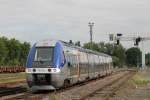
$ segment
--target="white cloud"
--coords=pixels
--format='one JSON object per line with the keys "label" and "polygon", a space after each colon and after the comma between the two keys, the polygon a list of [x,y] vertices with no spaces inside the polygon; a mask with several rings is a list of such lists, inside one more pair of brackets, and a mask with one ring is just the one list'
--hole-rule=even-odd
{"label": "white cloud", "polygon": [[[0,0],[0,29],[1,35],[4,35],[8,37],[15,37],[20,40],[32,42],[46,38],[53,38],[58,39],[67,40],[71,39],[76,41],[80,39],[83,43],[89,41],[89,33],[88,22],[91,21],[95,22],[94,29],[94,41],[104,41],[108,40],[108,33],[115,33],[120,32],[125,33],[135,33],[137,32],[142,33],[146,33],[148,34],[150,30],[149,25],[150,27],[150,14],[148,13],[150,1],[148,0],[126,0],[122,1],[118,0],[89,0],[91,1],[83,0]],[[149,47],[148,49],[147,51],[149,51]],[[142,35],[144,34],[139,34]]]}

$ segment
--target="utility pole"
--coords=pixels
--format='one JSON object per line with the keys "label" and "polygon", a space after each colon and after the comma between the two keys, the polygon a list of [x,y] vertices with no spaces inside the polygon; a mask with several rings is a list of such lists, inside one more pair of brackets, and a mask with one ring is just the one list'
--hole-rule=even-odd
{"label": "utility pole", "polygon": [[145,62],[145,54],[144,43],[144,39],[142,39],[141,43],[142,41],[142,67],[144,70],[145,65],[146,67]]}
{"label": "utility pole", "polygon": [[89,24],[90,30],[90,41],[92,45],[93,39],[93,29],[94,23],[92,22],[87,23]]}

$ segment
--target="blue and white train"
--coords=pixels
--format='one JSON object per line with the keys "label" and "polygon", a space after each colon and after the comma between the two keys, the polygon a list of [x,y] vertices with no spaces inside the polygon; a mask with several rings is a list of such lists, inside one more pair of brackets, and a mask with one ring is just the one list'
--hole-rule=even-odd
{"label": "blue and white train", "polygon": [[84,81],[88,79],[91,79],[99,77],[110,74],[113,71],[112,60],[111,56],[101,53],[95,52],[90,50],[75,46],[71,44],[58,40],[59,41],[53,40],[44,40],[34,44],[30,51],[28,56],[26,65],[27,81],[28,85],[33,91],[44,90],[51,90],[74,84],[78,82]]}

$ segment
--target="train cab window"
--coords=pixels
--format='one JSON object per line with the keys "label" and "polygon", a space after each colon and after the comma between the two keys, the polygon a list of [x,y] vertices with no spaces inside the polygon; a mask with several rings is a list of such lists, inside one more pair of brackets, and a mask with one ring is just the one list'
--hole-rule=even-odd
{"label": "train cab window", "polygon": [[[34,61],[34,63],[38,63],[38,65],[42,65],[40,66],[44,65],[48,65],[52,64],[52,60],[54,48],[52,47],[37,47],[36,50]],[[37,64],[33,64],[35,65]]]}

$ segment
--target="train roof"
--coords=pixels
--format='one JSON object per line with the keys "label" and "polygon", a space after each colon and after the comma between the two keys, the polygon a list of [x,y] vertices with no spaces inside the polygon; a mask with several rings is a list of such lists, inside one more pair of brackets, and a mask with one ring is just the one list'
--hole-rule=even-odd
{"label": "train roof", "polygon": [[85,52],[94,54],[103,56],[107,57],[111,57],[111,56],[106,54],[95,51],[94,51],[87,49],[77,46],[76,46],[73,44],[60,40],[46,39],[45,40],[39,41],[36,43],[36,47],[50,46],[55,46],[56,42],[60,41],[62,44],[68,47],[74,48],[82,52]]}
{"label": "train roof", "polygon": [[73,44],[71,44],[67,42],[61,41],[65,46],[67,46],[78,49],[80,51],[81,51],[94,54],[101,55],[107,57],[111,57],[111,56],[104,53],[102,53],[95,51],[87,49],[77,46],[76,46]]}
{"label": "train roof", "polygon": [[44,39],[46,40],[43,40],[36,42],[36,47],[51,46],[55,46],[55,45],[58,40],[48,39]]}

